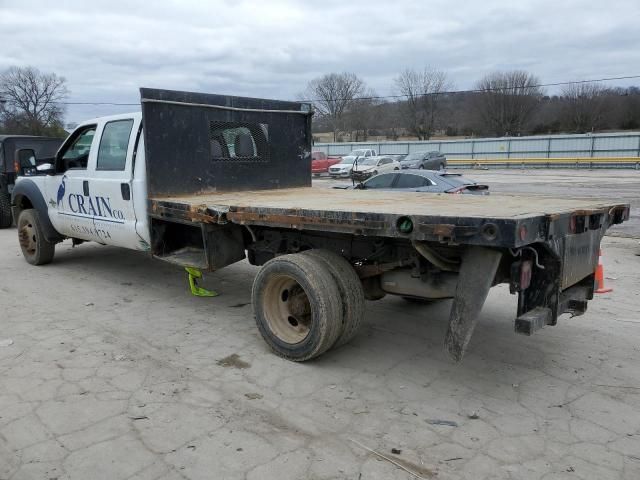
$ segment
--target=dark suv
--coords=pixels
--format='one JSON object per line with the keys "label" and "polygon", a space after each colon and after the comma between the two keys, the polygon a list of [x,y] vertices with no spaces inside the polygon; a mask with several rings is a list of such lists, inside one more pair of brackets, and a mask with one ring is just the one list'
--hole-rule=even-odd
{"label": "dark suv", "polygon": [[38,165],[52,160],[64,139],[60,138],[14,135],[0,135],[0,228],[7,228],[12,225],[11,202],[11,193],[17,176],[22,175],[29,169],[33,169]]}
{"label": "dark suv", "polygon": [[446,168],[447,164],[446,157],[438,151],[431,151],[429,152],[418,152],[409,154],[401,160],[402,169],[409,169],[407,168],[416,169],[443,170]]}

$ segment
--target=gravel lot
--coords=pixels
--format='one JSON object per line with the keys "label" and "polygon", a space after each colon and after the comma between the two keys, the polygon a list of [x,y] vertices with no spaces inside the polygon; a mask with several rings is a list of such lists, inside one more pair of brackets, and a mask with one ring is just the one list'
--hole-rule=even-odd
{"label": "gravel lot", "polygon": [[[615,291],[596,297],[583,317],[562,317],[558,325],[544,329],[531,338],[513,334],[516,300],[503,285],[492,290],[464,361],[456,366],[441,351],[450,301],[425,306],[409,305],[397,297],[367,304],[366,324],[352,343],[313,362],[298,365],[271,355],[255,328],[249,303],[251,284],[257,269],[243,262],[206,276],[204,286],[221,292],[215,299],[190,297],[184,274],[178,269],[135,252],[89,244],[72,249],[69,241],[59,246],[53,265],[30,267],[20,255],[15,229],[0,230],[0,479],[116,480],[123,479],[409,479],[415,477],[367,449],[372,449],[426,479],[640,479],[640,261],[637,238],[607,237],[604,242],[606,281]],[[637,172],[573,172],[569,182],[562,172],[473,172],[468,174],[496,190],[607,196],[637,200],[640,176]],[[637,229],[622,227],[617,233],[637,237]],[[320,179],[319,189],[331,183]]]}

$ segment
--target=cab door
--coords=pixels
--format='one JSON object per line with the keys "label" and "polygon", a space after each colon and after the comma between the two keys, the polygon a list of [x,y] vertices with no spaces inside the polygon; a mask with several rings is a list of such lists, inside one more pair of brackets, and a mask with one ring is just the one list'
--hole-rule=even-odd
{"label": "cab door", "polygon": [[89,212],[89,206],[84,195],[89,175],[89,171],[94,163],[97,146],[96,130],[98,126],[93,124],[79,127],[69,138],[58,153],[55,160],[55,174],[45,177],[45,189],[50,220],[57,231],[66,236],[86,240],[99,240],[94,229],[93,215]]}
{"label": "cab door", "polygon": [[140,118],[126,117],[107,120],[100,126],[95,168],[90,173],[88,180],[89,197],[93,201],[95,213],[93,219],[95,231],[102,243],[133,249],[142,249],[141,239],[136,232],[136,217],[134,207],[132,185],[134,153],[140,125]]}

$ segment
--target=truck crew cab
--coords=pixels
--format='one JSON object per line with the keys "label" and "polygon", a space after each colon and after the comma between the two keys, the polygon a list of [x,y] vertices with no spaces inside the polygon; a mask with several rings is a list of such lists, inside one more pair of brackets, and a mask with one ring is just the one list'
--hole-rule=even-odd
{"label": "truck crew cab", "polygon": [[262,266],[253,283],[252,300],[257,326],[274,353],[295,361],[309,360],[354,338],[364,316],[364,298],[375,300],[391,293],[409,299],[453,299],[444,346],[455,360],[461,360],[490,287],[505,282],[518,297],[515,331],[529,335],[546,325],[555,325],[561,313],[582,314],[593,295],[599,244],[607,228],[628,218],[629,205],[566,199],[424,194],[418,197],[410,193],[311,188],[311,107],[301,103],[141,88],[142,113],[104,117],[80,124],[64,143],[50,166],[37,174],[19,178],[11,197],[22,251],[27,262],[38,266],[52,261],[57,243],[69,237],[75,243],[89,241],[149,252],[153,257],[183,266],[212,271],[247,258],[251,264]]}

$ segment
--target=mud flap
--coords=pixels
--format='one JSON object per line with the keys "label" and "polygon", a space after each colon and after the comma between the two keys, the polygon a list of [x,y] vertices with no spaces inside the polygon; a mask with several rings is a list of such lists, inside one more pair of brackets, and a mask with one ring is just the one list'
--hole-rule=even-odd
{"label": "mud flap", "polygon": [[479,314],[491,287],[502,256],[501,252],[482,247],[471,247],[464,255],[461,264],[455,296],[450,314],[449,327],[446,334],[444,346],[446,350],[454,360],[458,361],[462,359],[474,329]]}

